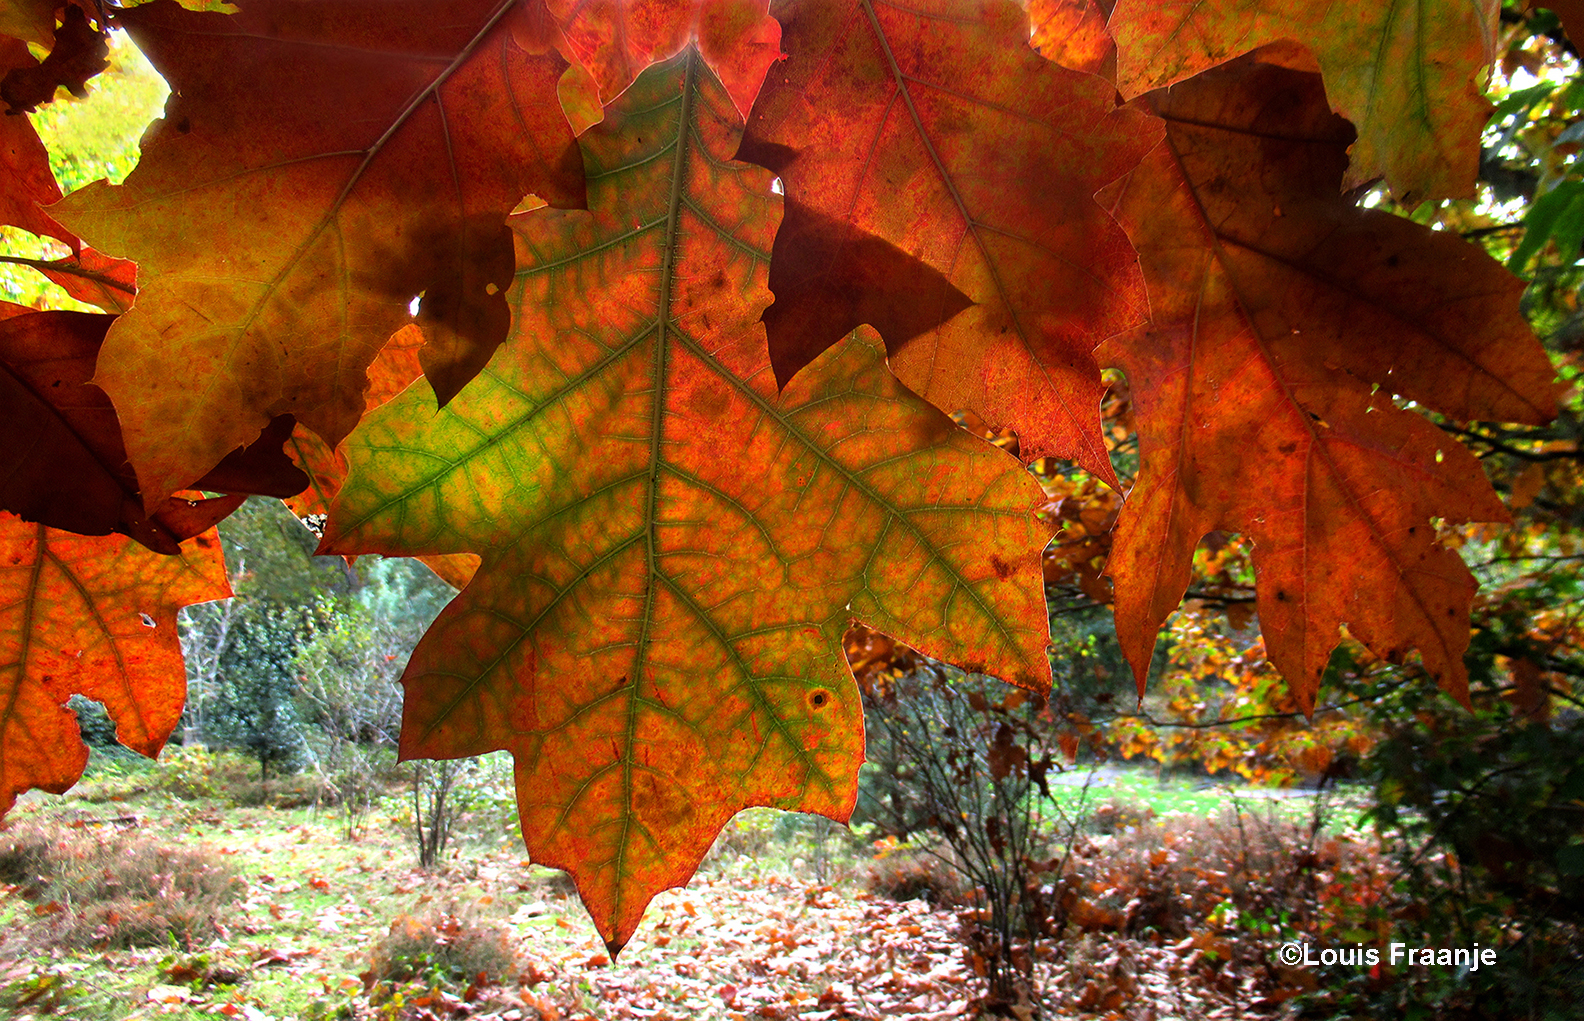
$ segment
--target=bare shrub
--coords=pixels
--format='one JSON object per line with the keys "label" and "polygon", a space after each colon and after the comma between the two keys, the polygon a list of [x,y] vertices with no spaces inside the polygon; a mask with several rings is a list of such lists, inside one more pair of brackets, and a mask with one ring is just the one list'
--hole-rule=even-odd
{"label": "bare shrub", "polygon": [[96,832],[82,827],[53,832],[35,825],[15,825],[0,833],[0,881],[15,884],[34,907],[25,931],[15,933],[38,945],[86,948],[116,948],[175,945],[188,948],[227,935],[223,920],[246,886],[223,859],[204,848],[166,844],[137,831]]}
{"label": "bare shrub", "polygon": [[1080,819],[1051,796],[1047,776],[1062,771],[1061,728],[1045,701],[1016,688],[986,689],[980,681],[932,660],[919,660],[908,673],[869,678],[864,691],[867,763],[860,785],[858,818],[884,835],[906,840],[918,833],[930,838],[918,846],[958,874],[972,907],[959,913],[960,931],[970,964],[988,986],[987,1009],[1007,1009],[1024,997],[1037,942],[1049,935],[1043,888],[1060,879]]}
{"label": "bare shrub", "polygon": [[414,835],[421,869],[432,869],[437,866],[465,807],[465,799],[458,796],[458,785],[466,777],[476,773],[479,767],[474,760],[436,760],[418,759],[413,762],[413,780],[412,796]]}

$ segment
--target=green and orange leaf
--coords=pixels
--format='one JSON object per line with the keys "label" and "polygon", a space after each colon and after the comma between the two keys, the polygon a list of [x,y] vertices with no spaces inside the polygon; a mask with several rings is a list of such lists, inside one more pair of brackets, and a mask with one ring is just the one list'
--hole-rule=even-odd
{"label": "green and orange leaf", "polygon": [[1480,155],[1480,134],[1492,109],[1483,96],[1484,79],[1495,58],[1499,0],[1453,0],[1429,3],[1401,0],[1349,5],[1347,9],[1319,0],[1118,0],[1108,23],[1118,46],[1117,86],[1127,98],[1185,80],[1205,70],[1266,45],[1286,40],[1308,47],[1319,65],[1333,109],[1354,123],[1358,135],[1343,185],[1350,188],[1382,176],[1400,201],[1412,205],[1424,199],[1472,196]]}
{"label": "green and orange leaf", "polygon": [[512,218],[519,248],[513,335],[487,369],[441,412],[421,382],[374,412],[345,445],[353,469],[332,510],[325,550],[398,554],[480,552],[483,567],[420,643],[405,674],[404,756],[456,757],[505,748],[515,755],[522,831],[534,860],[569,870],[612,950],[626,943],[653,894],[688,880],[722,823],[750,804],[794,808],[847,818],[863,753],[861,702],[841,650],[848,624],[859,620],[930,654],[1040,690],[1050,684],[1040,556],[1049,534],[1032,517],[1041,490],[1013,458],[975,439],[894,382],[871,339],[849,337],[779,394],[765,350],[766,265],[780,207],[767,171],[730,162],[741,135],[731,100],[694,54],[646,73],[582,140],[589,177],[589,212],[542,209]]}
{"label": "green and orange leaf", "polygon": [[[288,507],[301,518],[326,515],[346,477],[348,460],[340,450],[333,450],[310,430],[298,424],[284,446],[291,458],[309,479],[305,488],[285,500]],[[365,415],[393,398],[422,375],[420,353],[424,343],[423,333],[416,325],[407,325],[393,334],[369,368],[369,388],[365,395]],[[474,553],[419,555],[420,560],[446,582],[459,589],[463,588],[477,570],[480,558]]]}

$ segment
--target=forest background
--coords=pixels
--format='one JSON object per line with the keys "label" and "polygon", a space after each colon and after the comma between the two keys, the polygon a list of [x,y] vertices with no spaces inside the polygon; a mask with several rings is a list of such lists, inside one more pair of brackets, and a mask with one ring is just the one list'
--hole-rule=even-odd
{"label": "forest background", "polygon": [[[973,903],[962,936],[968,973],[983,972],[992,1002],[1032,1002],[1017,980],[1075,931],[1111,932],[1163,942],[1232,940],[1194,964],[1218,972],[1251,966],[1259,979],[1245,1004],[1348,1015],[1364,1003],[1503,1016],[1549,1016],[1575,1001],[1584,860],[1578,577],[1580,504],[1578,394],[1568,391],[1555,422],[1535,428],[1439,422],[1469,445],[1513,513],[1512,525],[1440,525],[1480,581],[1468,656],[1470,710],[1443,696],[1421,667],[1389,662],[1348,641],[1331,657],[1311,716],[1271,667],[1255,624],[1253,571],[1247,539],[1216,532],[1195,555],[1189,600],[1160,639],[1148,696],[1136,707],[1102,572],[1120,502],[1112,490],[1054,458],[1032,465],[1048,499],[1042,513],[1062,529],[1043,559],[1057,687],[1048,703],[1009,697],[862,629],[846,636],[848,657],[863,686],[872,742],[859,819],[874,839],[944,841],[933,849],[963,870],[975,851],[954,846],[939,806],[914,787],[931,750],[877,744],[912,707],[968,712],[955,753],[978,761],[987,792],[1010,778],[1024,786],[976,808],[981,834],[1013,830],[1049,771],[1100,761],[1153,761],[1165,770],[1278,784],[1358,783],[1373,830],[1363,840],[1387,867],[1349,874],[1336,850],[1314,853],[1327,828],[1311,819],[1305,892],[1322,871],[1336,888],[1293,906],[1254,902],[1274,891],[1244,887],[1167,923],[1139,909],[1084,895],[1068,867],[1082,842],[1116,828],[1117,803],[1063,832],[1054,808],[1031,826],[1041,854],[980,838],[986,862],[1025,871],[1038,862],[1062,862],[1012,879],[968,873],[967,888],[939,895]],[[276,506],[254,500],[220,526],[237,599],[184,610],[181,627],[191,695],[178,733],[185,744],[243,750],[257,763],[247,798],[292,800],[297,790],[346,814],[348,832],[392,790],[415,805],[401,826],[418,831],[416,855],[432,868],[440,856],[448,777],[396,773],[393,761],[399,708],[394,685],[414,641],[452,594],[433,574],[406,561],[311,559],[313,535]],[[1355,201],[1476,242],[1528,281],[1523,308],[1564,380],[1574,380],[1584,319],[1578,308],[1579,254],[1584,238],[1584,184],[1575,162],[1584,134],[1578,55],[1554,11],[1505,5],[1476,197],[1399,206],[1382,184],[1357,190]],[[34,114],[63,190],[130,171],[142,122],[157,108],[163,88],[121,43],[88,102],[61,97]],[[1445,933],[1503,948],[1505,966],[1483,975],[1296,976],[1252,963],[1280,937],[1322,930],[1350,939],[1442,938]],[[30,308],[89,308],[33,271],[72,254],[46,237],[6,227],[7,299]],[[1107,446],[1125,491],[1137,466],[1137,430],[1126,380],[1113,372],[1104,409]],[[76,703],[90,742],[113,749],[113,730],[80,698]],[[1016,449],[1015,434],[979,429],[990,441]],[[515,808],[494,806],[513,827]],[[200,758],[198,771],[227,768]]]}

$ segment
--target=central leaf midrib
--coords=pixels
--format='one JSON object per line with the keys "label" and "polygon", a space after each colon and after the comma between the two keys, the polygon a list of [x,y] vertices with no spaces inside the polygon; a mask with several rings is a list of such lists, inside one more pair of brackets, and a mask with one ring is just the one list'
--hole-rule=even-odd
{"label": "central leaf midrib", "polygon": [[662,444],[667,398],[668,336],[671,326],[672,287],[678,253],[678,221],[686,172],[686,158],[690,137],[689,126],[696,97],[697,56],[691,50],[684,59],[684,70],[664,233],[655,325],[651,392],[652,408],[648,479],[644,519],[647,574],[639,634],[635,646],[632,676],[628,679],[626,729],[622,758],[622,783],[625,806],[613,864],[618,879],[613,894],[612,917],[620,919],[625,895],[626,855],[634,822],[634,754],[640,708],[636,701],[646,664],[659,571],[658,557],[657,514],[659,479],[664,463]]}

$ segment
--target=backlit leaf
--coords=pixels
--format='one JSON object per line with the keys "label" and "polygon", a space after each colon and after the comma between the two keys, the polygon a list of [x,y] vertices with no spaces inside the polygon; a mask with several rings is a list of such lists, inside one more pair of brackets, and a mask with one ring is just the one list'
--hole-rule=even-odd
{"label": "backlit leaf", "polygon": [[0,0],[0,35],[48,47],[53,43],[55,24],[54,10],[59,6],[58,0]]}
{"label": "backlit leaf", "polygon": [[[326,515],[347,474],[346,456],[338,450],[333,450],[310,430],[298,424],[287,442],[286,449],[299,468],[308,476],[309,483],[301,492],[286,499],[287,506],[300,517]],[[385,345],[369,368],[369,388],[365,395],[365,414],[396,396],[422,374],[419,356],[424,340],[421,330],[409,324],[396,332]],[[420,555],[422,562],[453,587],[463,588],[477,570],[480,557],[471,553]]]}
{"label": "backlit leaf", "polygon": [[156,755],[178,722],[185,697],[185,677],[175,615],[181,606],[230,596],[217,534],[212,530],[185,543],[179,556],[160,556],[119,535],[84,537],[58,531],[0,512],[0,816],[10,809],[18,793],[35,788],[63,793],[78,779],[89,755],[79,735],[74,713],[64,705],[73,693],[101,702],[117,725],[117,739],[124,745],[150,757]]}
{"label": "backlit leaf", "polygon": [[[0,115],[0,223],[17,226],[36,234],[70,236],[40,208],[61,199],[61,192],[50,168],[48,155],[28,117]],[[0,74],[37,65],[24,43],[15,39],[0,38]]]}
{"label": "backlit leaf", "polygon": [[34,111],[39,106],[53,101],[58,88],[65,88],[78,99],[87,97],[86,81],[109,67],[107,34],[91,26],[81,7],[66,6],[62,23],[56,30],[52,49],[44,60],[35,66],[12,67],[0,81],[0,96],[7,104],[6,115],[16,115]]}
{"label": "backlit leaf", "polygon": [[135,308],[114,324],[96,375],[120,412],[131,457],[151,502],[193,481],[237,445],[251,442],[272,416],[290,413],[334,445],[362,415],[366,368],[388,336],[409,320],[408,303],[421,292],[426,371],[447,398],[485,362],[509,324],[501,292],[511,279],[511,241],[502,219],[530,191],[558,206],[582,204],[576,146],[554,97],[562,59],[523,50],[512,27],[525,8],[508,0],[347,0],[331,4],[255,0],[234,16],[190,12],[165,2],[120,11],[118,18],[174,89],[165,114],[144,136],[142,160],[120,187],[98,182],[74,193],[51,211],[102,251],[138,262],[142,289]]}
{"label": "backlit leaf", "polygon": [[1398,658],[1417,647],[1429,674],[1457,698],[1465,697],[1464,651],[1474,582],[1459,556],[1438,544],[1431,520],[1503,520],[1505,513],[1472,454],[1422,417],[1393,403],[1395,393],[1456,418],[1540,423],[1552,416],[1558,391],[1549,361],[1516,308],[1523,285],[1472,244],[1385,213],[1356,207],[1338,195],[1352,129],[1327,109],[1319,77],[1246,59],[1154,96],[1151,104],[1167,122],[1167,137],[1110,197],[1141,255],[1153,312],[1151,324],[1102,346],[1101,361],[1124,367],[1132,387],[1141,442],[1141,470],[1121,516],[1107,571],[1115,582],[1117,632],[1142,684],[1159,626],[1182,598],[1199,538],[1219,528],[1253,538],[1260,622],[1270,656],[1308,709],[1341,626],[1384,656]]}
{"label": "backlit leaf", "polygon": [[482,553],[482,568],[420,643],[405,674],[404,756],[455,757],[505,748],[514,753],[523,833],[534,860],[569,870],[612,950],[626,943],[655,892],[687,882],[721,825],[737,810],[758,803],[848,817],[863,751],[861,702],[841,650],[848,623],[858,619],[928,653],[1040,690],[1050,683],[1040,557],[1047,536],[1031,514],[1041,490],[1011,457],[975,439],[894,382],[872,342],[859,335],[837,345],[778,395],[758,318],[769,299],[764,270],[780,204],[766,171],[729,162],[740,138],[734,106],[695,54],[647,72],[582,140],[589,177],[589,212],[542,209],[512,218],[519,245],[513,335],[486,370],[440,413],[422,381],[373,413],[345,444],[353,470],[333,509],[323,548],[333,552]]}
{"label": "backlit leaf", "polygon": [[1107,17],[1098,0],[1029,0],[1028,11],[1032,26],[1031,42],[1042,55],[1061,66],[1114,79],[1115,75],[1116,50],[1106,25]]}
{"label": "backlit leaf", "polygon": [[1356,125],[1358,136],[1344,182],[1349,188],[1383,175],[1398,199],[1411,205],[1423,199],[1472,195],[1480,154],[1479,136],[1492,108],[1482,95],[1483,77],[1494,60],[1499,0],[1393,0],[1349,5],[1345,10],[1323,0],[1118,0],[1109,23],[1118,47],[1118,88],[1128,97],[1182,81],[1206,69],[1270,43],[1288,39],[1310,48],[1318,61],[1333,108]]}
{"label": "backlit leaf", "polygon": [[[0,422],[0,509],[58,528],[89,535],[123,532],[157,553],[176,554],[181,541],[208,529],[242,503],[243,495],[195,501],[170,496],[156,505],[152,514],[145,514],[137,479],[127,462],[116,413],[102,390],[91,382],[97,354],[114,316],[66,311],[45,311],[0,319],[0,406],[7,410]],[[194,488],[237,494],[260,493],[285,497],[303,488],[308,480],[288,462],[280,447],[292,428],[289,418],[273,424],[252,446],[231,453]]]}
{"label": "backlit leaf", "polygon": [[111,258],[83,245],[76,253],[37,267],[43,274],[77,300],[100,307],[108,312],[121,313],[130,309],[137,292],[136,281],[136,264],[129,261]]}
{"label": "backlit leaf", "polygon": [[724,85],[738,110],[746,116],[769,67],[780,57],[780,25],[766,13],[767,0],[550,0],[549,9],[561,27],[572,54],[591,73],[600,94],[607,102],[619,95],[646,67],[676,55],[691,42],[696,42],[704,59]]}
{"label": "backlit leaf", "polygon": [[766,313],[773,363],[782,382],[859,322],[874,325],[886,340],[891,366],[905,384],[944,410],[972,410],[989,424],[1015,428],[1026,460],[1052,455],[1071,458],[1104,479],[1115,479],[1097,427],[1102,389],[1091,349],[1104,337],[1141,322],[1147,311],[1135,255],[1114,220],[1092,200],[1093,192],[1127,171],[1159,136],[1159,126],[1140,110],[1117,110],[1109,82],[1046,62],[1029,45],[1029,19],[1008,0],[936,0],[904,6],[872,0],[788,0],[771,8],[782,24],[789,59],[770,74],[748,125],[740,157],[776,171],[788,196],[788,213],[776,243],[769,284],[777,300]]}

